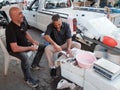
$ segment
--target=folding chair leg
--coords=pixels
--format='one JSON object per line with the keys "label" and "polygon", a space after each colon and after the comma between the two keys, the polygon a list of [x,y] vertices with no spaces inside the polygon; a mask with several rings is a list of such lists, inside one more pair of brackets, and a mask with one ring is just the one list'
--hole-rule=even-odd
{"label": "folding chair leg", "polygon": [[8,57],[5,57],[4,64],[4,73],[5,77],[7,74],[8,68],[10,61]]}

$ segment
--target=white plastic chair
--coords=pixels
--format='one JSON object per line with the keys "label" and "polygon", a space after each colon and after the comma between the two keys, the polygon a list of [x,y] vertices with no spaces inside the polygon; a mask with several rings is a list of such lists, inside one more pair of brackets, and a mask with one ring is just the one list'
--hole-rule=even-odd
{"label": "white plastic chair", "polygon": [[7,73],[9,64],[11,60],[16,60],[18,64],[20,61],[21,60],[15,57],[10,55],[7,50],[6,47],[4,40],[5,40],[5,37],[3,37],[1,38],[0,36],[0,45],[4,55],[4,74],[6,77]]}
{"label": "white plastic chair", "polygon": [[[2,36],[0,36],[0,45],[4,55],[4,73],[5,77],[7,74],[9,64],[11,60],[16,60],[18,64],[19,63],[20,63],[21,60],[20,59],[13,56],[9,54],[6,48],[6,42],[5,38],[6,40],[5,35]],[[29,52],[28,53],[29,58],[33,57],[34,55],[35,54],[31,51]]]}

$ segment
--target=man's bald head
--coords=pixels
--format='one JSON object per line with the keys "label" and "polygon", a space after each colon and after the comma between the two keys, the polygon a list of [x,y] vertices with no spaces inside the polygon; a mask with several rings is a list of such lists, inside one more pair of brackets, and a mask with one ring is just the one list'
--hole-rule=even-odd
{"label": "man's bald head", "polygon": [[15,22],[19,23],[23,22],[23,15],[21,9],[17,7],[11,7],[9,11],[9,14],[12,21]]}
{"label": "man's bald head", "polygon": [[12,18],[16,13],[19,9],[18,7],[12,7],[11,9],[10,7],[9,14],[11,18],[12,20]]}

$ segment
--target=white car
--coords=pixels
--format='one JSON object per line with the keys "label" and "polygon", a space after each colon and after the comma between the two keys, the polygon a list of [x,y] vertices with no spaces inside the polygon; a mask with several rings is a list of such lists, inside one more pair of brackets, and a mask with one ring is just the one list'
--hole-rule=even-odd
{"label": "white car", "polygon": [[5,5],[4,0],[0,0],[0,6],[3,7],[1,6]]}
{"label": "white car", "polygon": [[4,0],[0,0],[0,3],[4,2],[2,1]]}
{"label": "white car", "polygon": [[26,0],[27,2],[27,6],[31,6],[29,5],[35,0]]}
{"label": "white car", "polygon": [[[99,46],[99,44],[104,45],[104,47],[110,48],[108,47],[108,46],[102,43],[101,43],[103,39],[104,36],[109,36],[113,38],[118,44],[114,46],[115,48],[110,47],[114,51],[120,53],[120,39],[117,37],[120,37],[120,31],[107,17],[105,13],[95,12],[91,11],[81,10],[80,7],[73,7],[71,0],[34,0],[28,7],[23,10],[24,16],[25,16],[27,20],[29,25],[45,32],[48,24],[51,23],[51,17],[55,14],[59,14],[61,17],[62,21],[67,22],[70,26],[71,31],[73,36],[75,36],[75,34],[78,39],[79,38],[80,43],[82,43],[89,46],[90,50],[91,48],[91,47],[95,46],[96,42]],[[78,34],[76,35],[76,31]],[[90,6],[89,9],[91,9]]]}
{"label": "white car", "polygon": [[15,0],[2,0],[6,3],[4,4],[13,4],[18,2]]}

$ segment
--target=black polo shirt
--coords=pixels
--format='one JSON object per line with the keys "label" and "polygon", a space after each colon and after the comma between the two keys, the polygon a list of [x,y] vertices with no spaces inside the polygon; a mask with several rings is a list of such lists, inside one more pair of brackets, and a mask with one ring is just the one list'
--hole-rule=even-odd
{"label": "black polo shirt", "polygon": [[66,41],[67,39],[71,38],[71,32],[70,28],[68,24],[64,22],[62,22],[61,30],[60,31],[56,31],[58,30],[54,27],[53,23],[49,24],[45,33],[45,35],[49,35],[52,39],[52,40],[58,44],[59,45],[63,45]]}
{"label": "black polo shirt", "polygon": [[29,42],[28,41],[26,37],[26,31],[24,27],[22,26],[24,25],[20,26],[17,25],[11,21],[7,27],[6,30],[6,39],[7,49],[10,53],[12,51],[10,45],[10,43],[18,42],[16,43],[20,46],[28,46],[33,45]]}

